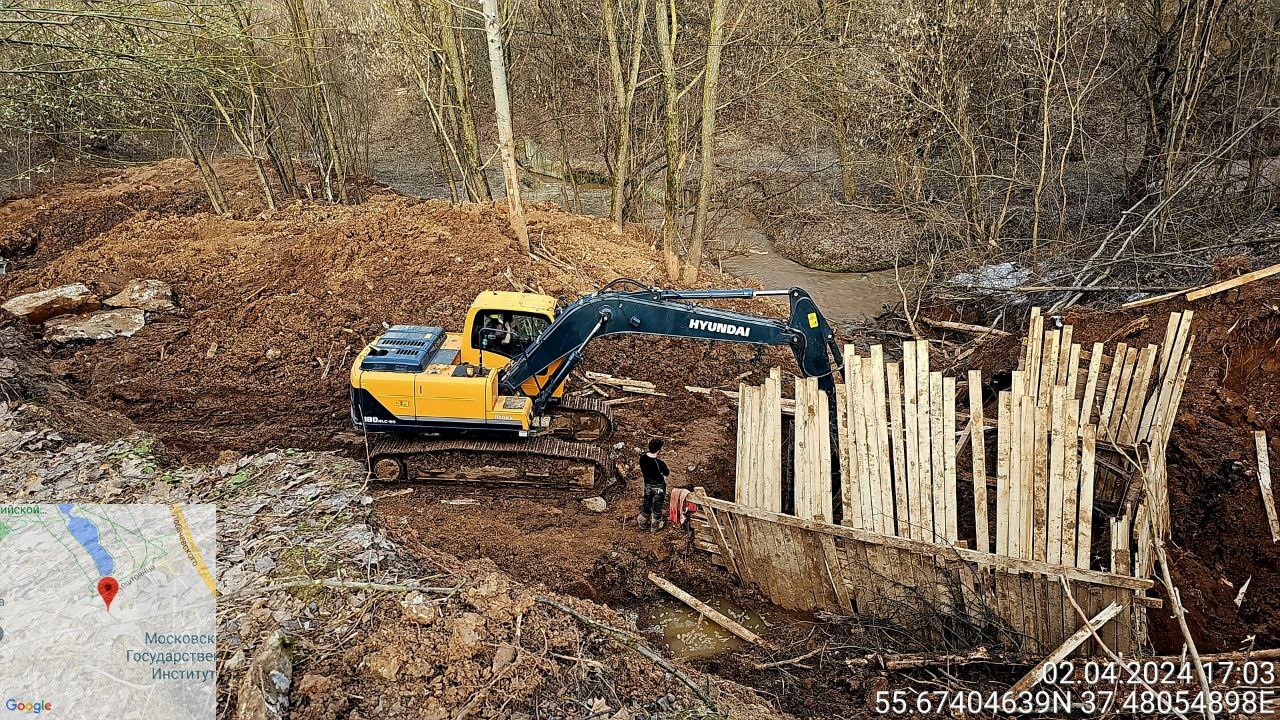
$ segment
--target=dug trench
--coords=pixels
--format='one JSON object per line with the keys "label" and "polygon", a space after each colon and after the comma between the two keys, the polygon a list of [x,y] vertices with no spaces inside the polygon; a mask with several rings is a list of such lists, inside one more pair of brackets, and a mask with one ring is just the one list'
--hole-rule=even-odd
{"label": "dug trench", "polygon": [[[354,354],[388,322],[460,327],[468,304],[482,290],[519,288],[572,298],[619,276],[661,285],[659,256],[650,233],[633,227],[617,238],[602,220],[567,214],[550,204],[528,209],[536,260],[512,251],[505,213],[497,207],[416,200],[371,187],[367,202],[349,207],[298,202],[269,212],[256,204],[247,167],[226,163],[235,210],[229,218],[212,215],[187,165],[171,162],[100,174],[1,206],[0,245],[12,268],[0,278],[0,297],[81,281],[103,298],[137,277],[164,280],[174,288],[180,310],[153,316],[133,338],[60,346],[42,343],[38,328],[13,326],[32,373],[75,394],[77,429],[91,439],[107,441],[138,428],[157,436],[173,464],[208,462],[233,454],[288,447],[335,450],[362,460],[364,443],[347,418],[347,370]],[[375,518],[404,547],[491,561],[515,579],[610,606],[644,621],[666,596],[646,578],[653,571],[700,597],[717,597],[766,620],[763,633],[774,649],[745,645],[728,654],[689,661],[700,669],[754,688],[784,711],[805,717],[868,715],[868,694],[899,679],[845,667],[840,655],[929,649],[899,629],[822,618],[783,616],[702,557],[681,531],[641,532],[634,526],[639,490],[634,471],[630,482],[608,490],[606,512],[592,513],[574,498],[483,494],[423,486],[373,487]],[[1175,574],[1203,650],[1233,650],[1252,634],[1260,647],[1277,645],[1278,559],[1258,501],[1249,430],[1263,429],[1280,438],[1277,283],[1255,283],[1233,296],[1194,303],[1202,333],[1170,449]],[[689,394],[684,385],[731,388],[740,381],[759,382],[769,366],[793,367],[784,353],[644,338],[606,339],[592,345],[583,368],[653,382],[662,396],[619,397],[613,443],[627,465],[651,436],[664,438],[675,485],[702,486],[715,496],[732,497],[736,410],[723,398]],[[1127,312],[1082,311],[1069,317],[1085,340],[1156,341],[1175,302]],[[1017,348],[995,342],[982,345],[969,362],[989,376],[1011,369]],[[1152,612],[1156,651],[1177,652],[1181,644],[1168,613]],[[743,280],[707,269],[701,286],[737,287]],[[992,666],[978,680],[1010,682],[1019,669]],[[774,315],[783,309],[769,301],[737,304],[739,308]],[[1251,591],[1240,608],[1233,603],[1237,588],[1252,575]],[[818,650],[808,661],[760,667]]]}
{"label": "dug trench", "polygon": [[[570,215],[551,205],[532,205],[527,213],[537,261],[513,251],[504,210],[491,206],[453,207],[373,189],[363,204],[344,206],[300,202],[271,211],[256,205],[249,167],[226,161],[219,174],[231,179],[234,213],[213,215],[189,167],[176,160],[139,168],[105,172],[9,202],[0,218],[0,241],[11,267],[0,279],[0,298],[80,281],[103,298],[137,278],[160,279],[173,287],[179,310],[149,315],[146,327],[129,338],[61,345],[43,342],[39,328],[5,320],[34,398],[48,401],[84,439],[107,442],[139,429],[157,437],[161,455],[174,465],[223,462],[268,448],[335,450],[362,460],[364,443],[348,421],[348,370],[353,356],[388,323],[433,324],[460,329],[469,303],[484,289],[534,290],[571,299],[620,276],[655,285],[663,282],[653,236],[639,228],[615,238],[603,220]],[[607,511],[594,514],[573,497],[498,495],[420,486],[373,488],[375,516],[390,536],[405,547],[471,560],[488,558],[514,579],[607,605],[645,622],[669,598],[646,578],[655,572],[700,597],[719,597],[754,615],[778,619],[778,611],[732,582],[692,547],[687,532],[639,532],[634,523],[640,491],[633,465],[649,437],[664,437],[674,484],[731,496],[736,412],[727,400],[690,395],[684,385],[733,388],[739,380],[759,380],[770,365],[793,365],[789,354],[724,344],[711,345],[646,338],[618,338],[593,343],[583,368],[654,382],[662,396],[639,396],[615,409],[616,429],[609,441],[633,476],[606,492]],[[801,656],[824,641],[844,645],[857,639],[854,627],[786,616],[762,632],[779,650],[745,647],[724,656],[690,662],[771,695],[778,709],[804,716],[858,714],[865,705],[859,678],[840,667],[812,663],[761,672],[754,667],[772,656]],[[775,316],[786,308],[771,300],[729,306]],[[743,280],[707,270],[700,286],[735,287]],[[663,634],[650,626],[648,636],[659,645]]]}

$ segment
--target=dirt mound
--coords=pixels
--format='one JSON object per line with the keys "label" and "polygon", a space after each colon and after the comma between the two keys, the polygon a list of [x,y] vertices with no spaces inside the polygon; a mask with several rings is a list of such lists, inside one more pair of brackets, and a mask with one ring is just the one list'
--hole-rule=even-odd
{"label": "dirt mound", "polygon": [[[6,199],[0,206],[0,255],[14,263],[13,269],[33,267],[80,243],[111,230],[126,220],[140,215],[154,217],[202,213],[211,209],[205,190],[190,162],[178,158],[151,164],[120,169],[92,169],[76,171],[50,188]],[[256,213],[262,209],[250,162],[241,160],[219,160],[216,166],[226,185],[225,190],[233,210],[242,213]]]}
{"label": "dirt mound", "polygon": [[[117,197],[125,186],[151,182],[152,193],[185,200],[178,209],[162,204],[161,211],[133,214],[111,225],[105,216],[68,234],[61,245],[36,243],[40,264],[0,277],[0,297],[75,281],[86,283],[102,297],[117,292],[134,278],[156,278],[173,285],[182,311],[157,317],[131,339],[56,351],[50,366],[94,403],[121,412],[180,452],[197,454],[216,448],[247,450],[269,446],[336,447],[333,435],[347,429],[347,372],[352,357],[388,323],[436,324],[458,330],[470,301],[482,290],[519,288],[572,297],[622,275],[660,284],[659,263],[647,231],[630,231],[620,239],[609,234],[606,221],[569,215],[552,206],[533,206],[527,213],[535,248],[553,260],[535,261],[512,250],[504,208],[476,205],[458,207],[383,193],[355,207],[300,202],[246,221],[185,210],[200,207],[192,182],[173,161],[156,165],[151,174],[133,170],[96,189],[61,188],[49,197],[32,198],[48,209],[6,228],[5,237],[46,236],[49,223],[71,211],[81,198]],[[751,357],[750,351],[718,349],[698,368],[670,343],[605,342],[593,347],[592,368],[624,373],[639,367],[670,381],[701,383],[732,378],[736,358]],[[713,276],[708,284],[740,283]],[[87,240],[85,236],[106,224],[111,227]]]}
{"label": "dirt mound", "polygon": [[[1074,328],[1078,343],[1127,341],[1131,346],[1162,342],[1169,312],[1189,309],[1195,312],[1192,328],[1196,338],[1189,375],[1167,452],[1172,518],[1172,575],[1194,624],[1201,651],[1236,650],[1252,634],[1260,648],[1280,645],[1280,547],[1272,542],[1256,476],[1255,430],[1265,430],[1270,438],[1273,468],[1280,454],[1280,281],[1273,278],[1192,303],[1177,299],[1133,310],[1073,310],[1062,319]],[[1013,369],[1018,354],[1016,337],[980,350],[970,361],[987,375]],[[1158,651],[1178,653],[1182,640],[1168,612],[1154,612],[1152,634]],[[1251,577],[1250,587],[1240,608],[1233,603],[1238,590]]]}

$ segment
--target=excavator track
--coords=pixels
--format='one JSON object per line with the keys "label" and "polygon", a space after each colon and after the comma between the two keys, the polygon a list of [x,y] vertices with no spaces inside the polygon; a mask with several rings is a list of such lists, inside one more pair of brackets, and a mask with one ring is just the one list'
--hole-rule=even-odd
{"label": "excavator track", "polygon": [[599,397],[563,397],[556,406],[551,421],[552,434],[582,442],[600,441],[608,438],[613,429],[612,407]]}
{"label": "excavator track", "polygon": [[608,452],[598,447],[545,436],[512,440],[491,440],[460,438],[426,439],[370,436],[370,471],[381,482],[418,482],[456,484],[479,487],[510,486],[567,491],[585,496],[600,493],[616,480],[613,461]]}

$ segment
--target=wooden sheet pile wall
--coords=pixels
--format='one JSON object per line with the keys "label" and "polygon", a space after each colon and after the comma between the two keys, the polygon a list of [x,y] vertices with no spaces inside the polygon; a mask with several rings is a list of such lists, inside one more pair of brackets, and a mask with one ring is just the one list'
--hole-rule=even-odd
{"label": "wooden sheet pile wall", "polygon": [[[1034,653],[1048,652],[1082,625],[1075,605],[1091,617],[1112,602],[1122,607],[1121,613],[1098,632],[1103,641],[1117,652],[1132,653],[1146,643],[1146,608],[1157,604],[1143,595],[1153,581],[1012,558],[892,536],[750,508],[694,493],[699,542],[707,544],[726,568],[782,606],[794,610],[851,613],[888,620],[914,632],[936,635],[971,633]],[[1077,652],[1085,656],[1100,653],[1092,639]]]}

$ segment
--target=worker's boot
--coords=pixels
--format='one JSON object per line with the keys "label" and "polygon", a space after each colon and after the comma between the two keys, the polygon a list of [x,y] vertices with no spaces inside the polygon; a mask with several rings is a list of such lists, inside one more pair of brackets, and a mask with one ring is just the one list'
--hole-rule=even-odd
{"label": "worker's boot", "polygon": [[653,524],[653,528],[656,532],[662,530],[665,526],[665,520],[661,514],[654,517]]}
{"label": "worker's boot", "polygon": [[644,530],[648,530],[650,526],[649,519],[649,515],[641,513],[637,515],[637,525],[639,529]]}

